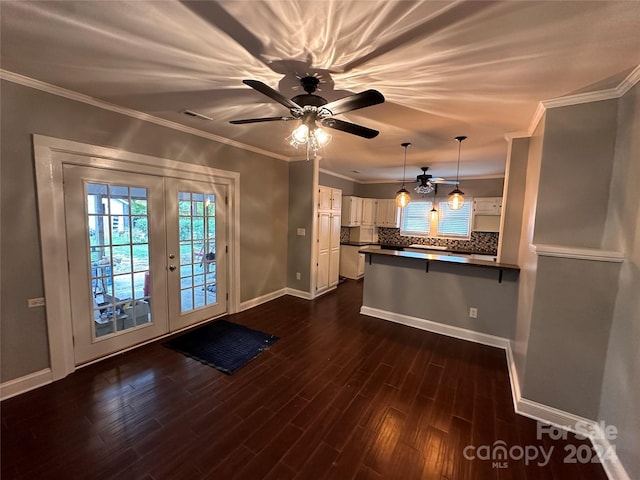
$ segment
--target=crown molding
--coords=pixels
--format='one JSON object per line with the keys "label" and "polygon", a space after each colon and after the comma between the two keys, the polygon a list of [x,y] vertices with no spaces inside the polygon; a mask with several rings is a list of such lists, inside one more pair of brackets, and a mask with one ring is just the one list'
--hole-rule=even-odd
{"label": "crown molding", "polygon": [[592,92],[583,93],[565,96],[552,99],[544,100],[541,102],[546,109],[575,105],[619,98],[619,92],[618,87],[614,88]]}
{"label": "crown molding", "polygon": [[[638,65],[617,87],[593,92],[571,95],[540,101],[530,123],[526,136],[532,136],[547,109],[588,103],[619,98],[625,94],[640,81],[640,65]],[[504,134],[507,141],[513,138],[518,138],[524,136],[519,132]]]}
{"label": "crown molding", "polygon": [[640,65],[638,65],[618,86],[616,89],[618,92],[618,96],[621,97],[624,95],[640,81]]}
{"label": "crown molding", "polygon": [[287,162],[292,161],[289,157],[255,147],[208,132],[167,120],[135,110],[120,106],[86,95],[6,70],[0,68],[0,78],[18,84],[89,105],[158,125],[211,140],[220,143]]}

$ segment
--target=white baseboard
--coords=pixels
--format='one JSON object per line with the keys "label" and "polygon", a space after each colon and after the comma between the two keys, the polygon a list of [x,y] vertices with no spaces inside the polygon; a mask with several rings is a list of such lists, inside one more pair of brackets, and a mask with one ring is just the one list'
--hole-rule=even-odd
{"label": "white baseboard", "polygon": [[596,424],[596,429],[597,433],[596,438],[592,438],[591,441],[596,451],[605,454],[605,459],[600,455],[600,460],[604,470],[609,480],[630,480],[630,477],[616,455],[614,447],[605,436],[600,427],[600,424]]}
{"label": "white baseboard", "polygon": [[253,298],[253,299],[246,301],[240,303],[240,311],[244,311],[262,304],[283,296],[287,294],[287,288],[283,288],[278,290],[277,290],[261,296]]}
{"label": "white baseboard", "polygon": [[300,298],[310,300],[314,298],[310,292],[304,291],[299,290],[291,288],[286,288],[286,294],[289,295]]}
{"label": "white baseboard", "polygon": [[[510,339],[504,338],[439,323],[419,318],[368,307],[362,305],[360,313],[366,315],[436,333],[481,344],[504,349],[506,354],[514,408],[515,412],[531,419],[575,433],[582,434],[587,431],[596,433],[589,438],[599,456],[604,470],[609,480],[631,480],[617,456],[613,448],[602,431],[599,423],[522,397]],[[577,431],[575,426],[581,426],[584,431]],[[600,456],[602,452],[605,456]]]}
{"label": "white baseboard", "polygon": [[50,383],[52,383],[52,373],[50,368],[47,368],[0,384],[0,400],[4,400],[40,387]]}
{"label": "white baseboard", "polygon": [[509,339],[488,334],[448,325],[428,320],[378,309],[366,306],[362,306],[360,312],[362,314],[390,321],[420,329],[460,339],[467,340],[489,346],[506,349],[510,343]]}
{"label": "white baseboard", "polygon": [[[630,480],[629,476],[615,453],[615,448],[610,443],[598,422],[521,397],[519,386],[518,375],[513,362],[509,361],[509,373],[512,383],[512,391],[514,399],[514,406],[516,413],[546,424],[551,425],[578,434],[583,434],[587,431],[594,433],[589,438],[599,458],[605,472],[609,480]],[[507,356],[513,358],[510,346],[507,351]],[[579,425],[582,431],[576,430]]]}

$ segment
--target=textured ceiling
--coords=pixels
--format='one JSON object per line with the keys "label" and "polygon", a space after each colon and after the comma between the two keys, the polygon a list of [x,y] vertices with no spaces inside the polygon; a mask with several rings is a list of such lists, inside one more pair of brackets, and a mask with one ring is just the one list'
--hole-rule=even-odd
{"label": "textured ceiling", "polygon": [[[2,48],[0,60],[2,69],[189,126],[292,159],[304,159],[304,152],[296,150],[285,142],[293,123],[277,122],[242,125],[229,125],[231,119],[287,115],[287,109],[241,83],[244,78],[260,80],[288,97],[301,93],[297,78],[311,73],[322,80],[319,93],[329,101],[371,88],[381,91],[387,102],[336,117],[381,131],[372,141],[333,130],[333,141],[320,154],[322,168],[362,181],[401,179],[404,141],[413,142],[407,156],[409,177],[419,173],[419,166],[430,166],[434,176],[454,178],[457,152],[456,134],[470,137],[462,146],[461,177],[495,176],[504,174],[507,145],[504,134],[526,131],[541,100],[616,87],[640,62],[640,7],[636,1],[594,1],[420,2],[377,0],[357,1],[225,1],[215,2],[131,1],[81,1],[0,2]],[[210,122],[182,114],[186,108],[214,118]]]}

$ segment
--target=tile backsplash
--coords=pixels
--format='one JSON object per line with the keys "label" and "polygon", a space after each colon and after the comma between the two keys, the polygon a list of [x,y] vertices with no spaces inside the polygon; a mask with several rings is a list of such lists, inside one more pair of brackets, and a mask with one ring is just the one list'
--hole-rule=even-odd
{"label": "tile backsplash", "polygon": [[343,243],[348,243],[350,239],[350,228],[348,227],[341,227],[340,234],[340,242]]}
{"label": "tile backsplash", "polygon": [[499,234],[496,232],[471,232],[471,238],[467,240],[445,239],[425,237],[401,236],[399,228],[391,228],[379,227],[378,230],[379,243],[383,244],[404,245],[409,245],[414,244],[440,246],[492,255],[497,255],[498,239]]}

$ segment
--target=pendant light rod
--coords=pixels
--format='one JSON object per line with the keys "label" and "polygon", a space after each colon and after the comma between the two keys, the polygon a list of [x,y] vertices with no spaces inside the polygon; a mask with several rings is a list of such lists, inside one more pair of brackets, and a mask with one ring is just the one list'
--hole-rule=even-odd
{"label": "pendant light rod", "polygon": [[401,146],[404,147],[404,155],[403,174],[403,188],[405,187],[406,171],[406,164],[407,152],[407,148],[412,145],[411,144],[410,142],[405,142],[401,143]]}
{"label": "pendant light rod", "polygon": [[406,173],[406,168],[407,148],[412,144],[408,142],[404,142],[400,145],[405,149],[404,155],[403,172],[403,179],[402,188],[397,192],[396,199],[396,206],[399,208],[405,208],[410,202],[410,197],[409,192],[405,189]]}
{"label": "pendant light rod", "polygon": [[459,189],[459,173],[461,150],[461,145],[462,141],[466,139],[466,136],[458,136],[453,138],[459,142],[458,153],[456,181],[454,190],[450,192],[449,197],[447,202],[450,209],[454,210],[458,210],[462,208],[465,202],[464,196],[464,192]]}
{"label": "pendant light rod", "polygon": [[460,164],[461,148],[461,144],[466,138],[467,140],[467,136],[457,136],[456,135],[455,140],[457,140],[459,144],[458,155],[457,164],[456,185],[460,184],[459,183],[459,168]]}

